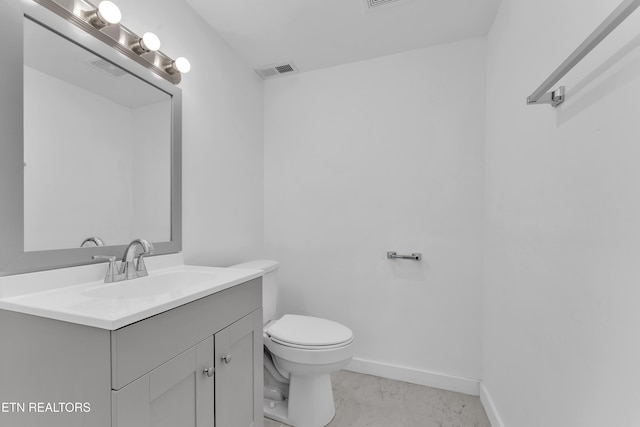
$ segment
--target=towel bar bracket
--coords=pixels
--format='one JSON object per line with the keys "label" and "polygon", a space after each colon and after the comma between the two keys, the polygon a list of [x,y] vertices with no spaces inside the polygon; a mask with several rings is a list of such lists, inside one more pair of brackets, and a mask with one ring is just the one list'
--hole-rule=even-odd
{"label": "towel bar bracket", "polygon": [[388,251],[387,254],[387,258],[390,259],[406,259],[419,261],[423,258],[421,253],[413,253],[409,255],[401,255],[394,251]]}
{"label": "towel bar bracket", "polygon": [[553,91],[548,92],[541,97],[536,101],[532,101],[530,96],[527,99],[527,105],[538,104],[549,104],[555,107],[559,105],[564,102],[565,98],[565,86],[560,86],[559,88]]}

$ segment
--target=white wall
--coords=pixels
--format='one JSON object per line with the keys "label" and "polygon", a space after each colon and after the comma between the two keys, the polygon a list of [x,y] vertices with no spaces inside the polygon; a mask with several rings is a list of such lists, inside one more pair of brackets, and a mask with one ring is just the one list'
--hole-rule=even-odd
{"label": "white wall", "polygon": [[616,0],[589,1],[567,0],[504,0],[488,41],[488,89],[486,212],[486,267],[483,348],[483,397],[493,415],[500,416],[505,427],[591,427],[640,425],[640,406],[638,402],[640,342],[638,338],[640,287],[640,119],[640,56],[638,31],[640,14],[636,13],[562,81],[567,87],[567,102],[557,109],[546,106],[525,106],[525,98],[588,36],[620,2]]}
{"label": "white wall", "polygon": [[[480,379],[480,348],[485,98],[485,39],[474,39],[272,80],[266,84],[265,107],[265,242],[267,255],[281,262],[280,276],[283,287],[280,311],[316,315],[342,322],[353,329],[356,337],[356,358],[365,360],[357,366],[390,376],[409,369],[407,380],[443,381],[442,387],[457,387],[446,380],[451,376]],[[386,260],[387,250],[423,253],[423,262]],[[460,386],[473,393],[473,382]]]}
{"label": "white wall", "polygon": [[122,23],[139,34],[149,31],[156,33],[162,42],[161,50],[172,57],[186,56],[193,66],[180,84],[183,96],[183,250],[186,262],[192,264],[225,266],[262,255],[263,242],[263,81],[249,66],[242,62],[227,44],[184,2],[172,0],[118,0],[123,16]]}

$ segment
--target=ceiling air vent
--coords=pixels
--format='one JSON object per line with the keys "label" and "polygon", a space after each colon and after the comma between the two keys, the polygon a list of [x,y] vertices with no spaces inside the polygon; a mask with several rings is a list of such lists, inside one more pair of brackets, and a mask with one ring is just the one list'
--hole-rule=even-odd
{"label": "ceiling air vent", "polygon": [[264,79],[274,78],[285,74],[294,73],[298,71],[294,63],[290,61],[291,62],[280,64],[276,64],[268,65],[256,70],[259,75]]}
{"label": "ceiling air vent", "polygon": [[367,3],[369,8],[374,8],[380,6],[382,6],[386,4],[396,2],[400,0],[366,0]]}
{"label": "ceiling air vent", "polygon": [[289,72],[293,72],[294,70],[291,64],[286,64],[278,66],[275,67],[276,71],[280,74],[283,74]]}
{"label": "ceiling air vent", "polygon": [[413,0],[362,0],[363,4],[363,8],[364,12],[366,12],[377,9],[383,9],[382,5],[383,6],[392,5],[398,5],[406,3]]}

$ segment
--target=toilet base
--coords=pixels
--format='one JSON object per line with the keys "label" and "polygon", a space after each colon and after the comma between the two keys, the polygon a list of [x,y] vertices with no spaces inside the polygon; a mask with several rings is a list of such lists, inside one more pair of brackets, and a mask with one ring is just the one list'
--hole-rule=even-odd
{"label": "toilet base", "polygon": [[324,427],[329,424],[335,415],[335,407],[330,375],[301,376],[292,375],[290,379],[289,400],[272,400],[265,397],[263,406],[265,417],[296,427]]}
{"label": "toilet base", "polygon": [[290,379],[289,410],[289,419],[295,427],[323,427],[330,423],[335,415],[335,407],[331,379],[329,374],[306,376],[292,375]]}
{"label": "toilet base", "polygon": [[288,418],[288,400],[273,400],[264,398],[263,402],[263,406],[264,416],[268,418],[285,424],[289,424],[290,422]]}

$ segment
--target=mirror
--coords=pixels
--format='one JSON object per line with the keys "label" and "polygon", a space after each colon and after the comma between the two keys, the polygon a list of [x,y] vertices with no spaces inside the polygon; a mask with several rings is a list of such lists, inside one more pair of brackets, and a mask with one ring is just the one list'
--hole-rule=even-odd
{"label": "mirror", "polygon": [[[24,41],[2,47],[7,66],[3,93],[13,92],[13,99],[4,98],[0,102],[6,143],[0,145],[0,196],[4,201],[0,213],[0,275],[12,274],[93,263],[90,256],[99,254],[121,257],[127,244],[135,238],[144,238],[154,244],[156,255],[181,251],[181,93],[180,89],[91,35],[34,2],[22,2],[21,10],[10,10],[0,19],[5,38]],[[104,242],[104,246],[96,246],[97,239],[89,243],[89,247],[80,247],[85,240],[94,237]],[[15,111],[20,108],[22,120],[17,121]],[[17,99],[18,88],[23,96]]]}
{"label": "mirror", "polygon": [[96,237],[107,245],[124,245],[141,235],[149,241],[170,241],[171,113],[171,96],[104,59],[26,18],[24,27],[24,251],[33,251],[78,248],[86,238]]}

